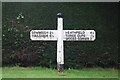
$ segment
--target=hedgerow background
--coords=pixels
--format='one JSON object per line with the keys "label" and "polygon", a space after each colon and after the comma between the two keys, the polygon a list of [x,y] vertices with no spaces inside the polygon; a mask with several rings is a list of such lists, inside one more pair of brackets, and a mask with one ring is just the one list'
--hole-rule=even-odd
{"label": "hedgerow background", "polygon": [[57,42],[55,41],[51,41],[47,42],[43,41],[32,41],[31,42],[29,32],[30,34],[30,30],[36,29],[37,30],[53,30],[57,29],[56,23],[57,13],[60,12],[64,13],[64,29],[67,30],[81,30],[94,29],[96,32],[96,40],[93,42],[64,42],[65,63],[64,67],[67,68],[73,68],[94,67],[101,67],[105,68],[112,67],[117,68],[118,64],[118,3],[112,3],[114,2],[108,3],[86,3],[80,2],[76,3],[70,2],[72,3],[64,2],[57,3],[53,2],[47,3],[39,2],[35,3],[29,2],[22,2],[18,3],[12,2],[3,2],[2,5],[2,58],[3,66],[20,66],[24,67],[33,66],[39,66],[52,68],[56,68],[56,60]]}

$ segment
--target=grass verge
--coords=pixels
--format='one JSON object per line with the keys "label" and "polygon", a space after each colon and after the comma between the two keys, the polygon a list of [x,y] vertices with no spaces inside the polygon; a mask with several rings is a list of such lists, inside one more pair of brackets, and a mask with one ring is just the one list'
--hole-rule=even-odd
{"label": "grass verge", "polygon": [[37,67],[26,67],[28,68],[20,67],[3,67],[2,70],[2,78],[118,78],[118,70],[114,69],[110,69],[94,68],[90,68],[80,69],[76,69],[64,70],[64,73],[59,73],[54,69],[45,68]]}

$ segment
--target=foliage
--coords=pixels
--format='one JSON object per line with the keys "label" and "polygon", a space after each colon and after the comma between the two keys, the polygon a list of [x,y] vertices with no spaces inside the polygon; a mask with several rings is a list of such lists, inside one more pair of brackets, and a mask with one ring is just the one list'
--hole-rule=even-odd
{"label": "foliage", "polygon": [[96,32],[96,40],[93,42],[64,42],[65,50],[64,48],[65,56],[65,68],[76,68],[91,67],[95,67],[99,66],[104,68],[107,67],[117,67],[118,63],[118,26],[118,3],[3,3],[3,13],[2,17],[3,25],[2,39],[3,44],[2,48],[3,56],[3,66],[16,66],[14,65],[23,66],[39,66],[55,68],[56,62],[56,42],[31,41],[29,35],[30,30],[37,29],[37,30],[56,29],[56,15],[59,11],[64,13],[64,29],[94,29]]}

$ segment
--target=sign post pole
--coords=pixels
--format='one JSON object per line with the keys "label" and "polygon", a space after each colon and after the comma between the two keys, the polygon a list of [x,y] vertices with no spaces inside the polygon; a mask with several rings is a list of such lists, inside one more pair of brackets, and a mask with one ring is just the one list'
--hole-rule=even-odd
{"label": "sign post pole", "polygon": [[58,72],[63,72],[64,68],[63,70],[64,60],[64,50],[63,41],[94,41],[96,38],[96,32],[93,30],[63,30],[63,15],[62,13],[58,13],[57,16],[57,30],[31,30],[30,33],[30,39],[34,41],[57,41],[57,68]]}
{"label": "sign post pole", "polygon": [[62,13],[58,13],[57,16],[58,17],[57,20],[57,37],[58,35],[57,40],[57,68],[58,72],[63,72],[64,56],[63,43],[63,14]]}

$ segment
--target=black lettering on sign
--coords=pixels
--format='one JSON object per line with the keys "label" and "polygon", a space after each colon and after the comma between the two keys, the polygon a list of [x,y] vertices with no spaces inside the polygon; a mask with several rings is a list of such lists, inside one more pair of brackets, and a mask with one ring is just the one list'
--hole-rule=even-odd
{"label": "black lettering on sign", "polygon": [[51,30],[49,36],[50,38],[54,37],[53,32]]}

